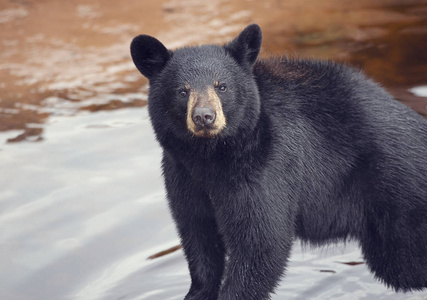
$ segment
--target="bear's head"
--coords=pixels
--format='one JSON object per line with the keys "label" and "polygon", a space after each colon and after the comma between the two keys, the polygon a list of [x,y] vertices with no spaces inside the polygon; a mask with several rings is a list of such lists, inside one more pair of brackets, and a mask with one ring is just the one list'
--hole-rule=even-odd
{"label": "bear's head", "polygon": [[149,111],[151,120],[158,139],[176,137],[182,140],[191,139],[211,140],[248,132],[255,127],[259,118],[260,104],[258,89],[252,71],[260,50],[262,37],[261,31],[258,25],[253,24],[244,29],[237,38],[225,45],[207,45],[195,47],[186,47],[172,51],[167,49],[162,43],[153,37],[145,35],[136,36],[131,44],[131,53],[133,61],[140,72],[150,80],[149,101]]}

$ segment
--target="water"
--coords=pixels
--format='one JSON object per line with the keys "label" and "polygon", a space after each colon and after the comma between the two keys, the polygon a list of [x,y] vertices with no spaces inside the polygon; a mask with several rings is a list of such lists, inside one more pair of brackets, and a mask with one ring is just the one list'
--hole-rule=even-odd
{"label": "water", "polygon": [[[365,69],[369,75],[379,81],[399,99],[427,117],[427,1],[367,1],[253,1],[137,1],[53,1],[19,0],[0,3],[0,191],[0,299],[182,299],[189,286],[189,278],[182,250],[148,261],[148,256],[180,244],[167,208],[160,171],[160,150],[154,138],[146,112],[147,82],[135,69],[129,57],[129,43],[134,36],[141,33],[154,35],[171,47],[210,42],[222,43],[232,38],[247,24],[257,22],[263,28],[264,38],[262,55],[284,53],[301,56],[344,61]],[[361,262],[360,252],[353,243],[312,250],[295,245],[287,277],[283,281],[274,299],[427,299],[427,293],[395,294],[374,280],[364,264],[352,266],[341,262]]]}

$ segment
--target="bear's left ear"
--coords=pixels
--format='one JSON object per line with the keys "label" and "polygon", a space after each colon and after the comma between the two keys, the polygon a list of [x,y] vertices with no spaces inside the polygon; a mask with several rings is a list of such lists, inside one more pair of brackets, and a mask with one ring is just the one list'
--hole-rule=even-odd
{"label": "bear's left ear", "polygon": [[225,47],[231,54],[235,58],[238,63],[245,67],[252,68],[257,58],[260,51],[262,40],[262,35],[261,28],[257,24],[253,24],[248,26],[240,33],[238,37],[225,46]]}
{"label": "bear's left ear", "polygon": [[132,58],[138,70],[146,77],[150,80],[160,73],[160,71],[164,68],[170,57],[170,54],[166,47],[158,40],[156,38],[146,35],[139,35],[133,39],[130,47],[131,53]]}

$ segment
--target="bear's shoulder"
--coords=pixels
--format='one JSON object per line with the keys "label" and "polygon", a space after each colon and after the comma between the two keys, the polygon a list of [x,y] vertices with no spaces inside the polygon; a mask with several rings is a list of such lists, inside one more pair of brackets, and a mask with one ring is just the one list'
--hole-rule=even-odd
{"label": "bear's shoulder", "polygon": [[254,67],[254,74],[257,78],[275,80],[305,84],[305,85],[322,82],[326,83],[335,80],[358,77],[362,79],[363,75],[361,71],[352,67],[342,63],[338,63],[328,60],[297,58],[282,56],[278,56],[276,57],[263,58],[258,60]]}
{"label": "bear's shoulder", "polygon": [[272,108],[273,111],[269,111],[268,114],[275,114],[281,112],[276,109],[280,108],[283,114],[287,114],[293,106],[297,110],[296,105],[300,107],[299,111],[315,111],[318,109],[336,106],[348,101],[363,90],[361,87],[367,84],[366,78],[360,71],[349,66],[329,61],[297,58],[277,57],[259,59],[253,68],[253,72],[260,95],[261,101],[265,109]]}

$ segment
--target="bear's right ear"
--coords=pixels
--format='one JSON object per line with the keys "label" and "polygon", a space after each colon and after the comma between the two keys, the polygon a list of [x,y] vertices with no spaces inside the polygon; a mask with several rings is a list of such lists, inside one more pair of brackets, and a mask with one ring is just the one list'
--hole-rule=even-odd
{"label": "bear's right ear", "polygon": [[135,37],[131,43],[130,49],[132,58],[135,65],[140,72],[146,77],[150,80],[154,77],[160,73],[160,72],[165,66],[170,57],[170,54],[166,47],[158,40],[153,37],[146,35],[140,35]]}

